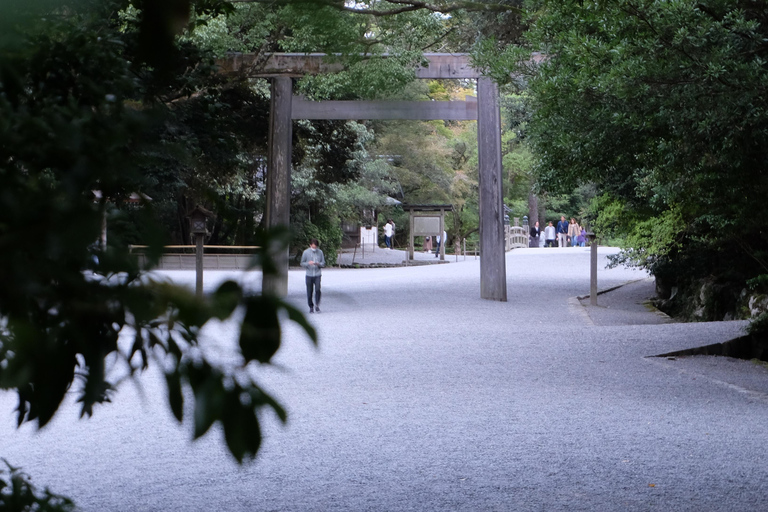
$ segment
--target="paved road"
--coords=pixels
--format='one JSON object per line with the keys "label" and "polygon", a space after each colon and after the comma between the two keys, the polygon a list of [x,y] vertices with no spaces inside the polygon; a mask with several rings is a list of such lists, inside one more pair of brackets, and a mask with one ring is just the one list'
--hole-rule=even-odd
{"label": "paved road", "polygon": [[[13,430],[13,397],[0,394],[0,454],[32,474],[35,481],[71,495],[86,511],[433,511],[615,511],[755,511],[768,509],[768,371],[750,362],[691,358],[668,360],[648,356],[737,337],[743,322],[641,325],[596,325],[585,308],[571,298],[589,293],[588,249],[522,249],[507,256],[509,302],[502,303],[479,300],[479,262],[475,260],[422,267],[325,271],[323,313],[312,317],[320,333],[321,347],[315,351],[295,327],[287,327],[285,344],[277,358],[283,369],[259,369],[262,380],[286,405],[291,418],[286,428],[265,416],[267,437],[257,462],[238,467],[224,451],[220,434],[214,431],[196,443],[189,442],[190,426],[175,426],[166,408],[160,381],[152,372],[142,378],[143,395],[129,384],[90,421],[77,421],[75,407],[66,408],[48,429],[36,434],[28,426]],[[208,328],[207,350],[225,353],[235,338],[231,324]],[[600,265],[600,288],[606,288],[645,277],[629,269],[604,270]],[[302,273],[292,271],[289,282],[290,299],[303,304]],[[226,274],[206,274],[208,289]],[[176,280],[192,284],[192,274],[174,273]]]}

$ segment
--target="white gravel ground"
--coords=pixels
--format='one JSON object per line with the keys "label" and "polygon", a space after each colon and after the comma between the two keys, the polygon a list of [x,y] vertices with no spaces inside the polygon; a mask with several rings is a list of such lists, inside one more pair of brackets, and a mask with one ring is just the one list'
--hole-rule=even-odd
{"label": "white gravel ground", "polygon": [[415,261],[417,264],[446,262],[455,262],[471,260],[477,260],[479,256],[473,255],[461,256],[463,255],[446,254],[443,261],[439,259],[439,255],[435,255],[434,251],[426,252],[419,250],[415,250],[413,259],[407,258],[407,251],[398,249],[390,249],[376,247],[372,248],[369,246],[364,250],[358,247],[355,251],[346,249],[338,255],[337,264],[344,266],[360,265],[362,266],[382,264],[389,265],[402,265],[411,264]]}
{"label": "white gravel ground", "polygon": [[[267,415],[263,422],[267,436],[257,461],[239,467],[224,450],[220,432],[212,432],[196,443],[190,442],[190,425],[176,425],[168,413],[162,381],[151,371],[141,378],[141,388],[124,384],[113,403],[98,410],[95,418],[79,421],[73,403],[64,408],[50,426],[37,433],[30,426],[14,429],[14,396],[0,393],[0,455],[33,475],[34,481],[71,496],[85,511],[456,511],[624,511],[755,511],[768,509],[768,373],[763,367],[742,361],[687,358],[673,361],[645,356],[727,340],[740,334],[741,322],[644,325],[595,325],[575,297],[589,293],[589,249],[518,249],[507,255],[508,303],[480,300],[479,259],[430,266],[372,269],[326,269],[323,278],[323,313],[311,316],[320,334],[320,349],[314,349],[295,326],[287,326],[277,368],[258,369],[264,386],[274,392],[290,412],[286,428]],[[206,329],[207,349],[225,354],[236,336],[230,324],[217,324]],[[646,277],[630,269],[605,269],[600,265],[600,289]],[[302,271],[290,271],[289,299],[304,308],[305,296]],[[206,272],[206,290],[234,274]],[[193,273],[167,272],[172,279],[193,286]],[[258,287],[258,275],[241,277]],[[614,250],[601,248],[601,258]]]}

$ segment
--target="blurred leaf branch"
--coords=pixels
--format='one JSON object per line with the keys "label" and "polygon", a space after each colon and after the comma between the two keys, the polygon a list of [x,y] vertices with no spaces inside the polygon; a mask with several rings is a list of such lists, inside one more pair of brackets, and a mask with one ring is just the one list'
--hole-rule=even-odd
{"label": "blurred leaf branch", "polygon": [[[144,168],[148,156],[164,150],[171,159],[174,151],[146,140],[146,131],[164,122],[167,111],[161,98],[173,87],[192,95],[193,91],[170,74],[156,73],[158,67],[177,69],[184,64],[175,46],[151,58],[145,49],[169,44],[163,33],[149,30],[146,19],[128,27],[119,14],[130,6],[144,3],[124,0],[14,1],[0,3],[0,290],[0,388],[17,394],[16,422],[35,422],[40,429],[49,423],[69,394],[75,396],[83,415],[90,416],[117,391],[124,378],[109,373],[106,362],[116,357],[127,365],[129,379],[155,364],[164,373],[170,409],[179,422],[184,421],[184,400],[191,400],[193,438],[203,436],[215,422],[221,424],[228,449],[238,462],[253,458],[261,446],[260,411],[270,409],[284,422],[285,410],[255,381],[253,368],[270,362],[282,342],[281,324],[287,319],[300,325],[314,344],[316,333],[300,312],[280,298],[256,293],[230,280],[200,300],[190,290],[147,278],[121,237],[111,237],[108,246],[98,244],[107,201],[119,206],[148,186]],[[10,466],[0,473],[0,510],[66,510],[67,500],[53,508],[54,496],[31,489],[22,473]],[[212,319],[239,323],[238,358],[225,364],[209,359],[199,340],[202,327]],[[143,201],[140,217],[155,261],[163,250],[163,228],[150,202]],[[261,248],[287,242],[286,232],[257,232]],[[276,269],[265,249],[256,254],[253,264],[268,274]],[[167,5],[159,17],[171,32],[178,31]],[[198,8],[217,9],[213,2],[194,2]]]}

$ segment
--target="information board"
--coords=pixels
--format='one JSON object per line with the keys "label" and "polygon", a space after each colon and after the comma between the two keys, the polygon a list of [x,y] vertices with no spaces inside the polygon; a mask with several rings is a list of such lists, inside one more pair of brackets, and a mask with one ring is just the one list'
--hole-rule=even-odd
{"label": "information board", "polygon": [[441,217],[439,216],[414,216],[413,221],[414,221],[413,236],[425,236],[440,235],[440,221]]}

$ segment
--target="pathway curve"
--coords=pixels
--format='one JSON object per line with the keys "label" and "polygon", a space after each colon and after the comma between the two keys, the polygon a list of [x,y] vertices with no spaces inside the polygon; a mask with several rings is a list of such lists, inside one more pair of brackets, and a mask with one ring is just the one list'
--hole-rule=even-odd
{"label": "pathway curve", "polygon": [[[224,451],[220,433],[214,432],[191,444],[189,427],[174,424],[166,407],[161,380],[151,372],[142,378],[143,396],[131,385],[123,386],[112,405],[101,408],[92,420],[78,421],[76,407],[66,407],[47,429],[35,434],[29,426],[13,429],[13,397],[0,394],[0,455],[34,475],[34,480],[71,495],[86,511],[579,511],[705,511],[765,511],[768,492],[768,371],[743,360],[715,366],[646,356],[727,340],[739,334],[743,322],[683,324],[615,325],[594,321],[576,298],[589,292],[589,249],[517,249],[507,255],[508,303],[480,300],[479,260],[407,268],[329,269],[323,274],[323,313],[311,316],[320,333],[321,347],[314,350],[296,327],[287,327],[278,360],[282,368],[259,369],[260,377],[288,408],[290,419],[286,428],[265,417],[266,439],[257,462],[238,467]],[[603,289],[646,277],[632,269],[604,269],[600,264],[599,287]],[[207,329],[207,349],[225,351],[235,338],[231,326],[223,323]],[[303,278],[300,271],[290,271],[288,298],[303,306]],[[206,273],[207,290],[228,274]],[[193,285],[192,273],[168,273],[178,281]],[[610,249],[600,249],[602,263]]]}

